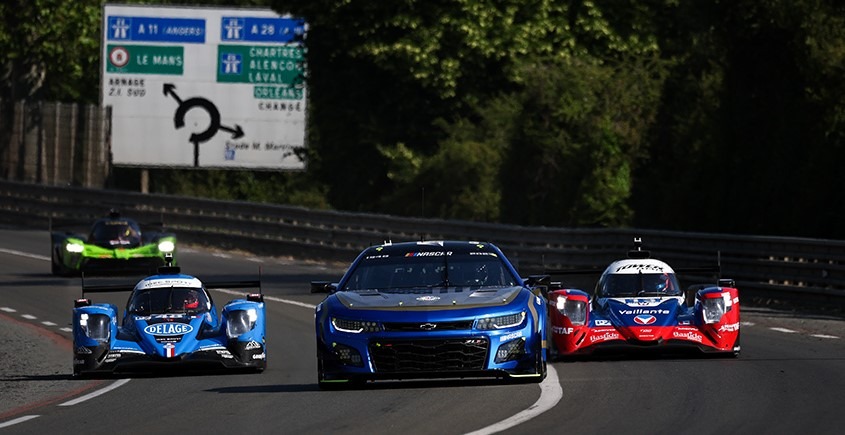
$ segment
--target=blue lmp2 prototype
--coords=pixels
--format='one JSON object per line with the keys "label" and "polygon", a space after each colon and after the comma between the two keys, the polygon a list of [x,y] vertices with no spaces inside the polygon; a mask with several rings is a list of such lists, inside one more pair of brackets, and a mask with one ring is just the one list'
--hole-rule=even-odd
{"label": "blue lmp2 prototype", "polygon": [[319,386],[324,389],[382,379],[488,377],[541,382],[546,376],[546,299],[521,279],[516,270],[497,247],[490,243],[447,241],[418,242],[390,243],[369,247],[359,254],[338,283],[316,281],[311,284],[312,292],[328,291],[329,295],[316,308],[316,335]]}
{"label": "blue lmp2 prototype", "polygon": [[[159,267],[159,274],[145,278],[134,285],[113,285],[83,286],[83,299],[78,299],[73,310],[73,338],[74,342],[73,375],[80,375],[93,373],[182,368],[225,369],[240,369],[261,373],[266,366],[265,329],[265,309],[259,281],[203,282],[192,276],[181,274],[178,266]],[[117,307],[112,304],[94,304],[84,297],[84,292],[111,292],[132,290],[125,309],[122,322],[118,323]],[[260,293],[247,295],[246,299],[232,300],[223,307],[219,318],[208,288],[256,288]]]}

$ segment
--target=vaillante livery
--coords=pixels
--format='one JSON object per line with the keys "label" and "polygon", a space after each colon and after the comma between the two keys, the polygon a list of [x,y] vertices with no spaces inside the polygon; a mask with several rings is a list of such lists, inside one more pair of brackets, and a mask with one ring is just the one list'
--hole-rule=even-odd
{"label": "vaillante livery", "polygon": [[[135,285],[111,285],[87,286],[83,283],[83,299],[78,299],[73,310],[73,375],[96,373],[184,368],[211,369],[243,369],[260,373],[266,366],[265,327],[265,309],[259,281],[202,282],[193,276],[181,274],[178,266],[159,267],[159,274],[142,279]],[[118,308],[112,304],[94,304],[84,297],[85,292],[108,292],[131,291],[122,319],[118,322]],[[219,315],[208,288],[258,288],[259,293],[247,295],[246,299],[233,300],[224,305]]]}
{"label": "vaillante livery", "polygon": [[51,231],[51,270],[54,275],[67,276],[71,275],[103,273],[109,274],[139,272],[146,274],[154,272],[157,267],[165,265],[165,255],[171,255],[175,260],[176,252],[176,238],[174,234],[155,230],[142,229],[136,221],[122,217],[116,212],[112,211],[109,216],[95,221],[86,235],[65,231]]}
{"label": "vaillante livery", "polygon": [[328,291],[329,295],[316,308],[316,328],[318,379],[321,388],[337,387],[346,384],[379,379],[493,377],[540,382],[546,375],[545,348],[546,302],[542,295],[527,286],[500,250],[491,243],[447,241],[386,243],[370,247],[359,254],[338,283],[312,282],[312,291]]}
{"label": "vaillante livery", "polygon": [[629,252],[629,258],[613,262],[604,270],[592,294],[578,289],[559,288],[548,292],[548,298],[552,338],[556,355],[562,356],[591,353],[597,350],[621,351],[648,348],[660,350],[691,348],[710,353],[721,353],[737,356],[740,351],[740,309],[738,292],[732,280],[719,280],[716,284],[691,286],[695,293],[694,302],[689,306],[672,267],[666,263],[650,257],[649,252],[641,249],[641,239],[636,238],[635,249]]}

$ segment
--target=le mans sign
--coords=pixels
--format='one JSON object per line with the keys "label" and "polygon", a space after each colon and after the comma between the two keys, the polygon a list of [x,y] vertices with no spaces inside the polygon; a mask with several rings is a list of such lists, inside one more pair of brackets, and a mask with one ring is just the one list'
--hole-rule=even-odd
{"label": "le mans sign", "polygon": [[103,18],[101,104],[112,108],[112,161],[116,166],[299,170],[305,167],[301,158],[306,129],[305,40],[307,25],[303,20],[278,14],[269,9],[227,9],[196,7],[173,7],[105,4]]}

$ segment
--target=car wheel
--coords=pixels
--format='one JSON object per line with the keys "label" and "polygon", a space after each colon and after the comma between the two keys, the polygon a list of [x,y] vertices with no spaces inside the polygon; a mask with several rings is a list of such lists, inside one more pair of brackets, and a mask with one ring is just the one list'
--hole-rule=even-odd
{"label": "car wheel", "polygon": [[56,253],[54,248],[51,253],[51,271],[52,275],[57,276],[68,276],[68,272],[66,268],[62,265],[61,265],[57,259]]}

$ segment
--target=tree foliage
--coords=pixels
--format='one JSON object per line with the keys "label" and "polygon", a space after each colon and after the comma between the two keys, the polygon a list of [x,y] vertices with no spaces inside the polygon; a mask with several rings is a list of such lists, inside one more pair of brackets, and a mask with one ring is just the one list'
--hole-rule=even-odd
{"label": "tree foliage", "polygon": [[[310,27],[307,42],[309,101],[307,171],[302,173],[264,173],[208,171],[158,171],[155,188],[167,192],[397,214],[539,225],[651,227],[669,229],[845,237],[837,219],[845,210],[845,199],[833,177],[845,153],[845,7],[835,0],[576,0],[396,0],[381,2],[358,0],[215,0],[205,3],[218,6],[267,6],[305,18]],[[102,0],[11,0],[0,4],[0,99],[6,102],[22,98],[90,102],[98,100],[99,48]],[[182,4],[174,1],[160,0],[148,4]]]}

